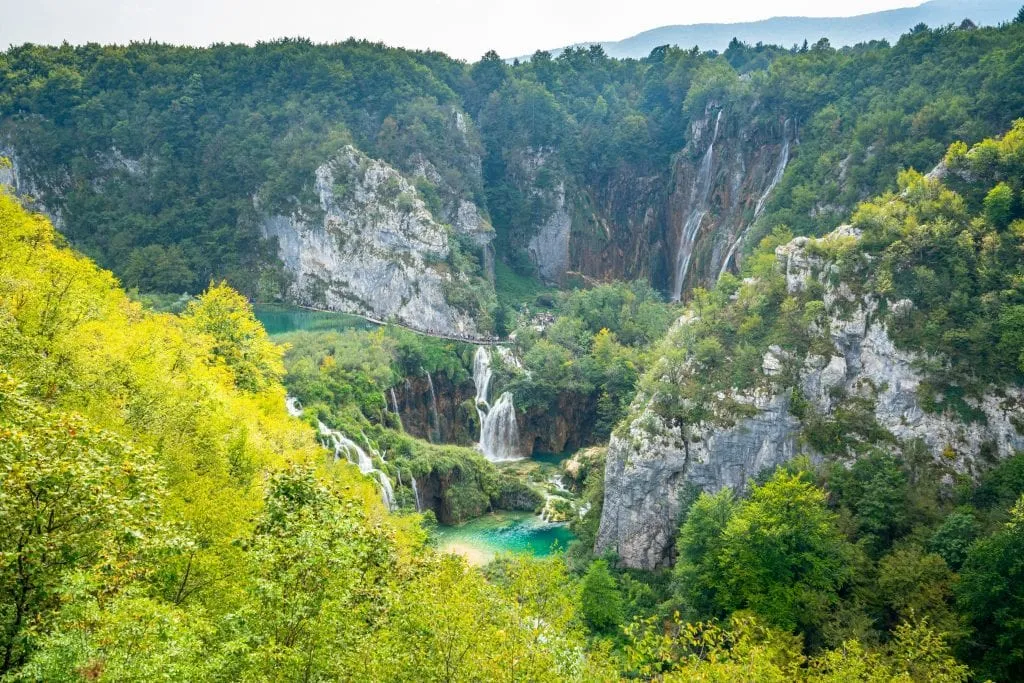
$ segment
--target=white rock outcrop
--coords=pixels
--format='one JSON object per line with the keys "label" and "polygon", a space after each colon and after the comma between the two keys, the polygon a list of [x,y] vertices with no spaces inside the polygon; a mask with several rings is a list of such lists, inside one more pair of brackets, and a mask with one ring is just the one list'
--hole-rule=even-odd
{"label": "white rock outcrop", "polygon": [[320,206],[288,215],[268,215],[261,221],[262,236],[277,240],[279,256],[294,279],[288,294],[295,303],[396,321],[422,331],[471,336],[477,331],[471,313],[451,305],[446,297],[448,288],[467,285],[464,274],[451,272],[446,262],[450,251],[451,230],[434,219],[410,182],[387,163],[371,158],[349,145],[315,171],[315,188]]}

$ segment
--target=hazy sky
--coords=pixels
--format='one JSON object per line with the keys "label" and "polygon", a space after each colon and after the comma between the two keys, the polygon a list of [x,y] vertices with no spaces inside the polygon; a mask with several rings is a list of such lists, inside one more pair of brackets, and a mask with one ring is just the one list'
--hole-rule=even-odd
{"label": "hazy sky", "polygon": [[152,39],[164,42],[204,45],[214,42],[253,42],[287,36],[304,36],[319,42],[334,42],[354,36],[410,48],[441,50],[457,57],[474,60],[490,48],[507,57],[579,42],[621,39],[661,25],[757,20],[774,16],[845,16],[920,4],[923,0],[847,0],[840,2],[809,0],[518,0],[509,3],[484,0],[135,0],[0,0],[0,49],[26,42],[48,44],[98,42],[105,43]]}

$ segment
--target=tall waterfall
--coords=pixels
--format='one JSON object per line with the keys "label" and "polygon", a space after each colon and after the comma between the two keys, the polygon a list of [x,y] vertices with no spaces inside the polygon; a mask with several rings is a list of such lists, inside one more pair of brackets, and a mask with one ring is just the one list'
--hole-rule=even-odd
{"label": "tall waterfall", "polygon": [[343,458],[351,462],[354,460],[362,474],[369,476],[376,477],[381,489],[382,500],[389,511],[394,508],[394,493],[392,484],[386,473],[374,467],[372,459],[362,447],[339,431],[331,429],[321,421],[317,421],[318,430],[326,445],[332,448],[336,459]]}
{"label": "tall waterfall", "polygon": [[762,213],[771,193],[780,182],[787,167],[790,155],[790,121],[788,118],[784,123],[784,138],[778,161],[771,179],[765,190],[759,198],[755,208],[753,219],[733,244],[722,263],[718,277],[721,278],[727,269],[738,248],[743,242],[750,227]]}
{"label": "tall waterfall", "polygon": [[494,462],[514,460],[520,458],[518,426],[512,393],[503,392],[493,406],[488,403],[492,372],[490,351],[481,345],[476,352],[473,365],[473,376],[476,392],[476,408],[480,425],[480,435],[479,448],[488,460]]}
{"label": "tall waterfall", "polygon": [[437,407],[436,395],[431,375],[429,372],[425,372],[428,381],[429,391],[431,399],[431,411],[432,423],[430,433],[430,442],[435,443],[440,442],[440,425]]}
{"label": "tall waterfall", "polygon": [[702,222],[709,209],[707,205],[712,183],[712,177],[714,146],[717,140],[723,111],[719,110],[711,140],[702,160],[696,180],[691,188],[690,199],[691,211],[683,227],[676,257],[676,276],[673,283],[673,300],[677,301],[681,299],[683,285],[692,260],[694,244]]}
{"label": "tall waterfall", "polygon": [[475,387],[475,404],[482,433],[486,415],[490,408],[488,401],[490,384],[492,375],[490,351],[485,347],[480,345],[475,354],[473,364],[473,379]]}

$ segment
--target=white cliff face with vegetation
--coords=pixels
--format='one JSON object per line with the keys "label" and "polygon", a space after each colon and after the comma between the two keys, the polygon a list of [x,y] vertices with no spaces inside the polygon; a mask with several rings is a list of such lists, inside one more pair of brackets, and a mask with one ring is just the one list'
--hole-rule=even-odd
{"label": "white cliff face with vegetation", "polygon": [[[786,294],[799,295],[812,287],[822,292],[823,307],[808,332],[819,340],[808,353],[794,354],[772,344],[763,354],[753,387],[713,392],[700,407],[702,418],[694,423],[666,417],[659,408],[665,397],[641,393],[634,404],[634,416],[611,437],[606,465],[604,506],[595,551],[615,551],[624,566],[647,569],[668,565],[682,510],[694,490],[744,489],[752,478],[803,453],[815,459],[823,458],[824,434],[836,432],[838,438],[855,445],[852,451],[829,453],[842,459],[856,456],[857,444],[884,443],[891,448],[929,453],[936,463],[952,472],[975,474],[986,465],[982,460],[1006,457],[1024,449],[1024,394],[1020,387],[993,387],[977,398],[964,398],[968,417],[946,404],[926,409],[921,393],[926,368],[941,366],[941,359],[897,348],[886,327],[893,317],[906,316],[913,307],[911,300],[884,301],[871,294],[855,294],[847,283],[837,279],[838,265],[819,254],[825,244],[859,240],[859,232],[845,226],[818,241],[800,237],[776,249],[777,272],[784,276]],[[700,361],[690,358],[678,366],[662,361],[663,384],[692,382],[701,375]],[[692,343],[692,329],[701,325],[700,315],[692,310],[671,331],[666,345]],[[694,408],[700,399],[682,398],[683,408]],[[734,302],[745,297],[742,286],[732,298]],[[853,434],[843,427],[853,423]]]}
{"label": "white cliff face with vegetation", "polygon": [[470,285],[467,275],[452,270],[447,262],[452,250],[451,230],[435,220],[410,182],[385,162],[368,157],[349,145],[334,158],[316,170],[315,188],[320,205],[286,216],[267,216],[261,224],[264,237],[277,239],[279,256],[294,279],[289,291],[290,298],[299,304],[366,315],[382,320],[393,320],[420,330],[470,336],[477,333],[472,311],[454,306],[449,300],[453,292]]}

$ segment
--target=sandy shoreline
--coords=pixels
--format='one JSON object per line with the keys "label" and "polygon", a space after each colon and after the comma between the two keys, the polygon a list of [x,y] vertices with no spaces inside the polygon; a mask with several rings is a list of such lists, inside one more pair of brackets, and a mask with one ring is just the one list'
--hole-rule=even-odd
{"label": "sandy shoreline", "polygon": [[493,557],[493,553],[489,553],[477,547],[468,544],[457,542],[451,542],[445,544],[439,548],[440,551],[461,556],[472,566],[482,566],[488,563]]}

